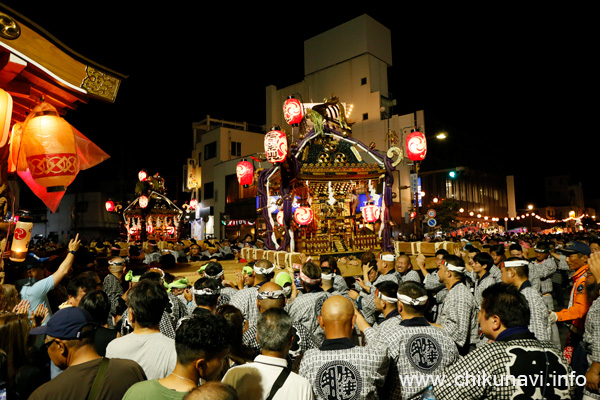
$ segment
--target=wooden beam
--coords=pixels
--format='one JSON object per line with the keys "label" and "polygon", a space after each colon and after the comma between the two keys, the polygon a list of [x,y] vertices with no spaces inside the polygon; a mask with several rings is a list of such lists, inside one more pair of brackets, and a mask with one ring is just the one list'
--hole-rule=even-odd
{"label": "wooden beam", "polygon": [[8,14],[4,12],[4,18],[0,21],[18,27],[19,34],[8,37],[0,35],[0,52],[7,52],[13,54],[22,59],[29,65],[33,65],[48,75],[59,84],[69,88],[76,92],[108,102],[114,102],[123,77],[89,61],[66,47],[40,27],[15,12]]}

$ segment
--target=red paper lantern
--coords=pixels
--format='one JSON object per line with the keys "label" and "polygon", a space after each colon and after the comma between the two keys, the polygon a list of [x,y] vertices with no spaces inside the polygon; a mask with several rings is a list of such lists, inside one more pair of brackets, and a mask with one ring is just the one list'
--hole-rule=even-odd
{"label": "red paper lantern", "polygon": [[427,151],[427,145],[426,138],[424,134],[418,131],[414,131],[409,134],[406,139],[406,148],[408,157],[412,161],[421,161],[425,158]]}
{"label": "red paper lantern", "polygon": [[191,199],[190,202],[190,208],[191,210],[195,210],[197,208],[198,204],[198,203],[197,199]]}
{"label": "red paper lantern", "polygon": [[114,202],[112,200],[108,200],[105,204],[105,207],[108,212],[110,212],[114,211],[115,207]]}
{"label": "red paper lantern", "polygon": [[274,127],[272,130],[265,135],[264,144],[265,154],[268,160],[273,163],[278,163],[282,162],[286,159],[288,151],[287,140],[286,134],[278,129],[278,127]]}
{"label": "red paper lantern", "polygon": [[291,95],[284,103],[283,107],[284,117],[287,123],[293,126],[297,126],[302,120],[304,116],[302,105],[298,99],[296,99]]}
{"label": "red paper lantern", "polygon": [[144,182],[142,181],[146,181],[148,176],[147,171],[143,170],[141,170],[140,172],[139,170],[138,177],[139,181]]}
{"label": "red paper lantern", "polygon": [[313,219],[313,212],[311,208],[306,206],[301,206],[296,209],[293,216],[295,221],[300,225],[307,225],[311,223]]}
{"label": "red paper lantern", "polygon": [[236,173],[239,184],[246,188],[253,183],[254,174],[253,165],[248,161],[242,159],[237,165],[236,169]]}
{"label": "red paper lantern", "polygon": [[74,131],[69,123],[59,116],[55,109],[44,109],[44,102],[34,113],[31,119],[26,122],[22,137],[22,146],[31,175],[37,184],[47,188],[51,191],[66,191],[66,187],[75,179],[79,169],[79,164]]}
{"label": "red paper lantern", "polygon": [[139,206],[142,208],[146,208],[148,206],[149,200],[146,196],[143,195],[139,197]]}
{"label": "red paper lantern", "polygon": [[380,208],[371,202],[368,203],[364,207],[363,206],[361,211],[364,219],[366,223],[372,223],[376,221],[380,218]]}
{"label": "red paper lantern", "polygon": [[277,214],[276,219],[279,225],[282,226],[284,225],[284,213],[283,211],[279,211]]}

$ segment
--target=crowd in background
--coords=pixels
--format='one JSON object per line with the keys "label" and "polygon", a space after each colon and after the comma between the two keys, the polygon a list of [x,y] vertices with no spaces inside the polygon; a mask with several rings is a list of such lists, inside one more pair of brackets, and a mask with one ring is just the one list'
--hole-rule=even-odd
{"label": "crowd in background", "polygon": [[[531,397],[600,399],[600,320],[598,294],[600,240],[595,232],[573,234],[494,236],[476,234],[452,240],[461,242],[456,251],[438,250],[435,255],[436,268],[427,267],[425,256],[369,251],[355,257],[363,273],[353,276],[342,276],[336,256],[303,256],[295,268],[281,269],[266,260],[243,259],[240,251],[245,247],[262,248],[262,243],[249,236],[239,241],[188,241],[161,246],[153,242],[126,245],[99,240],[83,243],[77,235],[64,244],[43,239],[31,244],[26,261],[17,264],[4,258],[5,281],[0,291],[0,377],[10,398],[86,398],[92,394],[98,398],[155,399],[239,399],[464,398],[510,398],[517,393]],[[585,376],[585,381],[554,382],[550,385],[440,385],[432,381],[407,383],[404,378],[440,375],[454,377],[464,371],[477,375],[485,371],[492,376],[511,369],[524,375]],[[235,279],[226,280],[223,264],[235,262]],[[179,272],[189,264],[199,266],[193,278]],[[528,367],[539,362],[543,356],[546,371]]]}

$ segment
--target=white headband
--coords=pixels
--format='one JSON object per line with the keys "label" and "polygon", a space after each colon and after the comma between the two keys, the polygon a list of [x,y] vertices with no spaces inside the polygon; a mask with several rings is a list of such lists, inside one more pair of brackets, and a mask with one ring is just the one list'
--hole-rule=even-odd
{"label": "white headband", "polygon": [[149,269],[148,272],[153,272],[160,273],[162,278],[164,279],[165,275],[164,271],[162,269],[155,267],[153,267]]}
{"label": "white headband", "polygon": [[271,266],[273,267],[267,269],[265,268],[254,266],[253,269],[255,273],[262,275],[267,275],[273,272],[275,268],[275,266]]}
{"label": "white headband", "polygon": [[257,299],[261,300],[266,299],[278,299],[286,297],[284,290],[277,290],[273,291],[269,291],[259,292],[257,294]]}
{"label": "white headband", "polygon": [[214,290],[213,290],[209,288],[200,289],[196,289],[192,288],[191,291],[194,295],[202,296],[203,295],[216,295],[220,294],[220,289]]}
{"label": "white headband", "polygon": [[220,278],[223,275],[224,271],[222,271],[217,274],[213,276],[209,275],[205,273],[205,276],[209,278],[216,279]]}
{"label": "white headband", "polygon": [[395,256],[392,254],[380,254],[379,257],[381,260],[391,262],[395,261]]}
{"label": "white headband", "polygon": [[396,303],[398,302],[398,298],[395,298],[389,297],[385,295],[378,290],[377,289],[375,293],[378,298],[389,303]]}
{"label": "white headband", "polygon": [[425,305],[428,299],[428,296],[422,296],[414,299],[406,295],[400,294],[397,295],[399,301],[404,304],[410,305],[414,306]]}
{"label": "white headband", "polygon": [[447,262],[445,264],[448,270],[457,272],[462,273],[464,273],[465,269],[465,267],[462,267],[456,266]]}
{"label": "white headband", "polygon": [[123,261],[119,262],[115,261],[117,259],[112,259],[107,263],[110,265],[122,265],[126,262],[125,261],[124,259],[120,259]]}
{"label": "white headband", "polygon": [[314,279],[310,278],[304,274],[302,270],[299,272],[299,276],[301,280],[309,284],[317,284],[321,282],[321,280],[320,278]]}
{"label": "white headband", "polygon": [[512,261],[504,261],[504,266],[507,268],[524,266],[528,265],[528,262],[524,260],[516,260]]}

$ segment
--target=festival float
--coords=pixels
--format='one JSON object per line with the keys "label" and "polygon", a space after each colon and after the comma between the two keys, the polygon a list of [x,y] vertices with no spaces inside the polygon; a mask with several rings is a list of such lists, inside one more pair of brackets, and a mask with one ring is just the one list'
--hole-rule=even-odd
{"label": "festival float", "polygon": [[[368,250],[379,250],[392,251],[390,209],[394,195],[392,191],[393,172],[402,159],[402,150],[394,146],[385,153],[376,150],[374,143],[367,145],[353,138],[350,124],[346,121],[343,103],[335,97],[321,104],[304,104],[291,96],[284,104],[284,117],[293,130],[290,135],[278,127],[273,127],[265,136],[265,158],[272,166],[256,171],[258,213],[265,219],[264,246],[271,251],[299,252],[309,254],[328,255],[358,254]],[[244,173],[245,165],[239,169]],[[238,177],[246,175],[241,172]]]}
{"label": "festival float", "polygon": [[184,212],[165,195],[166,191],[164,179],[158,174],[149,177],[143,169],[138,175],[139,181],[136,185],[135,192],[137,198],[126,207],[123,211],[123,216],[127,233],[127,242],[138,241],[144,242],[148,240],[171,242],[175,242],[179,240],[181,219]]}

